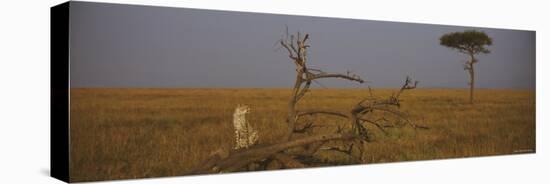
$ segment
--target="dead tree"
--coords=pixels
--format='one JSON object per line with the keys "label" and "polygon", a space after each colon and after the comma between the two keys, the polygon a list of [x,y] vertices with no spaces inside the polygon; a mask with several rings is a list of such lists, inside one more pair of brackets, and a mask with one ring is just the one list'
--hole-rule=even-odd
{"label": "dead tree", "polygon": [[[286,120],[288,127],[287,132],[280,142],[269,144],[260,144],[244,149],[234,150],[227,154],[227,151],[222,154],[214,154],[208,161],[192,172],[196,174],[205,173],[232,172],[246,170],[263,170],[272,162],[276,162],[284,168],[298,168],[313,165],[313,162],[303,158],[311,158],[316,152],[325,151],[337,151],[348,155],[361,163],[365,143],[371,141],[370,129],[367,123],[386,134],[386,128],[399,127],[409,125],[413,128],[419,128],[426,129],[427,127],[415,125],[407,119],[407,114],[399,111],[400,103],[400,95],[407,90],[416,88],[418,81],[412,82],[408,76],[400,89],[387,98],[376,98],[372,94],[357,103],[348,111],[309,109],[299,109],[298,105],[301,99],[309,92],[312,82],[319,79],[328,78],[336,78],[361,83],[366,82],[358,76],[350,73],[345,74],[329,73],[308,67],[307,51],[310,46],[307,43],[309,37],[308,33],[302,36],[299,32],[294,35],[288,35],[278,43],[288,52],[288,56],[296,66],[296,78],[288,104],[288,114]],[[317,134],[299,137],[294,135],[312,131],[317,126],[315,122],[308,122],[301,126],[298,125],[301,119],[307,116],[318,116],[320,115],[331,116],[344,119],[350,125],[334,128],[333,133],[323,134]],[[389,123],[386,117],[375,119],[370,115],[377,112],[381,112],[396,119],[394,123]],[[338,142],[340,146],[330,146]],[[303,148],[298,150],[293,148]]]}

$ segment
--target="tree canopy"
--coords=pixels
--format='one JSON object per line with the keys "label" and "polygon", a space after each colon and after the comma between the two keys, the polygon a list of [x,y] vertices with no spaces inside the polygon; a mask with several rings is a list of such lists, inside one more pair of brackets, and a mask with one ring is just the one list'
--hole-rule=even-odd
{"label": "tree canopy", "polygon": [[440,37],[440,44],[449,48],[456,49],[460,52],[468,54],[475,54],[482,53],[486,54],[491,52],[485,46],[492,45],[492,40],[485,32],[473,30],[467,30],[463,32],[454,32],[446,34]]}

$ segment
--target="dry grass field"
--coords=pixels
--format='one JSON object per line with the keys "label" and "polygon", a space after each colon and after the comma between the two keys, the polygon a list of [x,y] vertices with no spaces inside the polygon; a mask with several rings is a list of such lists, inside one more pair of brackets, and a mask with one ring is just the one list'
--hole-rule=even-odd
{"label": "dry grass field", "polygon": [[[185,174],[198,166],[207,159],[210,153],[219,148],[231,149],[234,143],[232,115],[237,104],[248,104],[252,110],[247,118],[253,127],[259,131],[259,143],[272,143],[281,138],[286,130],[285,120],[287,103],[290,93],[290,89],[71,89],[70,126],[70,181],[81,181],[169,176]],[[418,124],[430,127],[427,131],[406,127],[390,130],[388,137],[380,133],[375,135],[375,140],[367,145],[364,155],[368,163],[376,163],[478,156],[535,152],[535,92],[530,90],[476,89],[476,102],[473,106],[468,103],[468,91],[464,89],[414,89],[403,94],[401,110],[409,114],[411,120]],[[368,90],[360,89],[314,89],[302,101],[298,108],[310,108],[333,109],[347,111],[362,98],[368,95]],[[311,120],[329,126],[344,120],[321,116]],[[323,155],[336,164],[347,164],[345,156],[335,153]],[[374,89],[374,95],[384,97],[392,93],[392,89]]]}

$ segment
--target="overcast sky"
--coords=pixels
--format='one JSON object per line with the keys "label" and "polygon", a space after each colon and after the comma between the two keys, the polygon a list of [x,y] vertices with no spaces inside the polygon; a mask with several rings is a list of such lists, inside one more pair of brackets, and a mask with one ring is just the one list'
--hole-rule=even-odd
{"label": "overcast sky", "polygon": [[467,56],[439,45],[439,37],[445,33],[473,29],[484,31],[494,39],[490,54],[477,56],[480,62],[476,64],[476,88],[535,88],[535,31],[525,31],[417,24],[296,16],[249,13],[143,6],[135,6],[78,2],[72,2],[70,16],[70,67],[71,87],[168,87],[172,88],[213,87],[291,87],[295,76],[295,68],[284,49],[279,49],[276,43],[284,34],[286,24],[291,32],[299,31],[310,34],[309,66],[329,72],[346,73],[347,69],[372,82],[365,84],[358,84],[340,80],[325,80],[319,81],[327,87],[399,87],[407,74],[420,81],[420,87],[457,88],[467,88],[468,76],[462,65]]}

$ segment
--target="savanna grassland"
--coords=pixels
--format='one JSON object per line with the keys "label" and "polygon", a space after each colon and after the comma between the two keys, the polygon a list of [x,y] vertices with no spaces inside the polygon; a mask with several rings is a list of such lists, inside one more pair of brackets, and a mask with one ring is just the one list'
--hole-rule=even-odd
{"label": "savanna grassland", "polygon": [[[212,152],[218,149],[232,149],[234,142],[234,133],[231,115],[238,104],[247,104],[252,110],[247,118],[250,123],[259,133],[259,144],[272,143],[284,136],[286,129],[285,120],[290,89],[71,89],[70,96],[71,103],[70,112],[70,181],[81,181],[136,178],[180,175],[185,174],[198,166],[207,159]],[[535,92],[530,90],[475,89],[475,105],[468,104],[468,91],[464,89],[416,89],[408,91],[402,95],[401,110],[409,115],[412,122],[431,128],[426,130],[407,127],[389,129],[387,136],[373,129],[375,140],[367,144],[364,154],[367,163],[374,163],[479,156],[535,152]],[[298,108],[336,109],[346,111],[370,93],[364,89],[313,89],[300,103]],[[316,116],[307,120],[323,126],[334,126],[344,120],[332,117]],[[333,160],[335,164],[346,164],[351,163],[344,156],[337,153],[320,153],[328,160]],[[389,89],[374,89],[373,94],[380,97],[389,96],[393,90]],[[323,131],[322,127],[316,131]]]}

